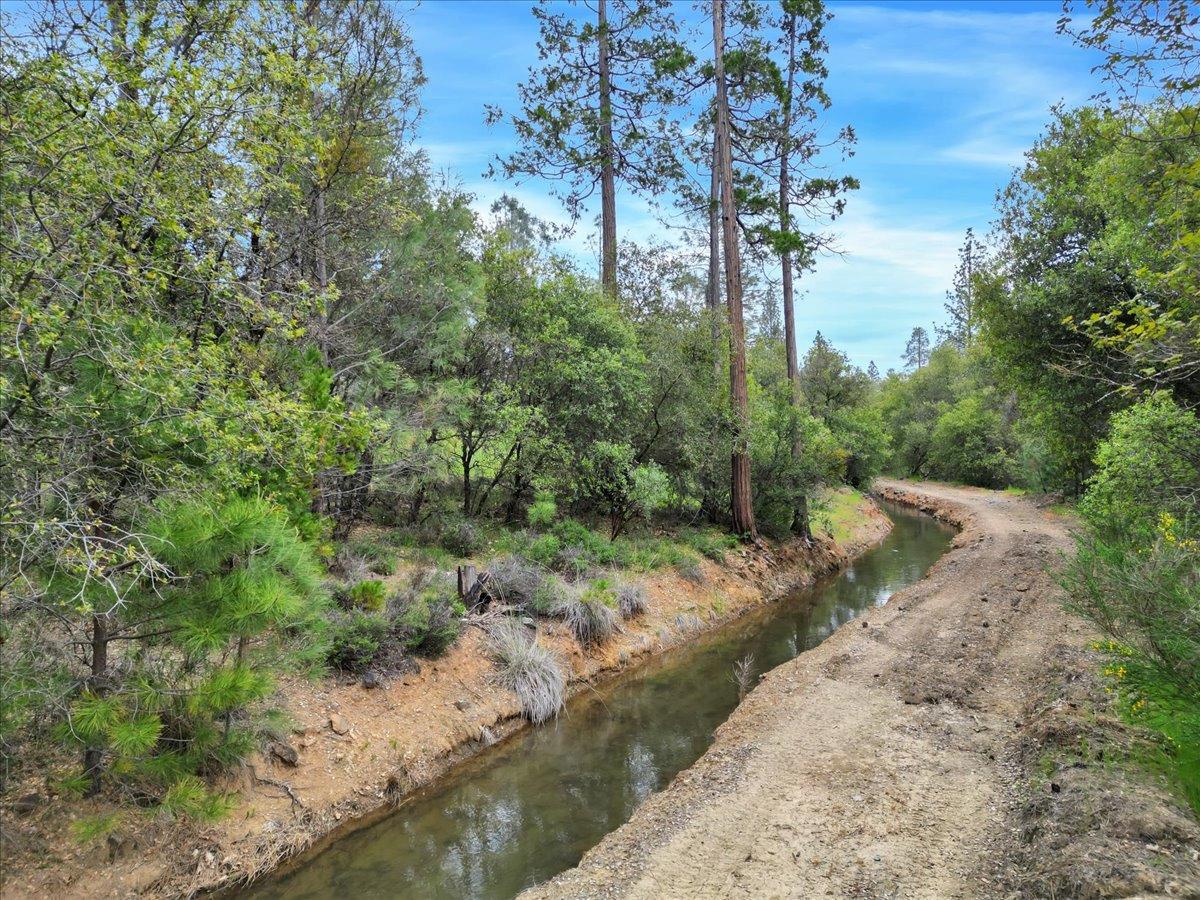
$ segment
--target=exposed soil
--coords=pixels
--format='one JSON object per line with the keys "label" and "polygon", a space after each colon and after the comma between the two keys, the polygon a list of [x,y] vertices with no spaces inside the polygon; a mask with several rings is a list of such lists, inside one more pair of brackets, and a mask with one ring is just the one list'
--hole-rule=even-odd
{"label": "exposed soil", "polygon": [[881,481],[884,496],[919,507],[962,527],[953,548],[922,581],[841,629],[821,645],[770,672],[722,728],[709,752],[584,857],[580,865],[522,897],[1075,897],[1200,896],[1200,829],[1180,801],[1122,757],[1133,737],[1107,714],[1086,625],[1064,613],[1050,570],[1070,545],[1067,521],[1025,499],[983,490]]}
{"label": "exposed soil", "polygon": [[[469,627],[460,641],[440,660],[420,662],[420,670],[383,675],[371,689],[356,681],[284,679],[278,697],[296,725],[275,751],[254,759],[226,788],[236,792],[233,812],[216,825],[202,828],[129,812],[112,836],[90,847],[81,846],[70,835],[70,821],[116,809],[102,802],[46,801],[47,785],[34,783],[9,793],[11,799],[33,791],[36,803],[10,799],[0,810],[0,831],[4,845],[2,896],[75,898],[188,896],[238,885],[390,811],[395,803],[493,742],[525,727],[514,694],[496,685],[481,630]],[[626,624],[624,632],[594,650],[584,652],[559,622],[538,621],[541,639],[570,661],[573,692],[682,642],[702,629],[714,628],[843,565],[887,534],[891,524],[873,503],[864,500],[860,525],[841,547],[824,537],[809,549],[796,542],[729,552],[721,565],[703,560],[701,579],[687,580],[672,569],[643,577],[651,603],[650,612]]]}

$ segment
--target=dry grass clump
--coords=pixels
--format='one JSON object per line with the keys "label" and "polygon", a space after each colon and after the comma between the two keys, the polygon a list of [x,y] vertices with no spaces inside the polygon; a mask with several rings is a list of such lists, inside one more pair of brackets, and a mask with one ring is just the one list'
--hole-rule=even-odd
{"label": "dry grass clump", "polygon": [[488,587],[501,602],[513,606],[523,606],[532,600],[545,577],[544,571],[534,563],[519,556],[505,556],[494,561],[488,568]]}
{"label": "dry grass clump", "polygon": [[491,651],[498,668],[498,678],[503,685],[516,693],[525,716],[534,724],[539,724],[557,715],[564,703],[566,676],[561,663],[555,655],[536,641],[536,637],[519,623],[508,618],[501,618],[491,625],[488,630]]}
{"label": "dry grass clump", "polygon": [[622,619],[629,619],[647,612],[649,608],[649,602],[645,590],[641,584],[633,583],[625,583],[617,590],[617,605]]}
{"label": "dry grass clump", "polygon": [[738,689],[739,702],[745,699],[753,686],[754,678],[754,656],[751,652],[735,662],[732,668],[731,679]]}
{"label": "dry grass clump", "polygon": [[563,619],[565,623],[582,646],[589,647],[601,644],[615,633],[618,627],[619,619],[612,590],[598,582],[585,590],[572,589],[566,592],[555,607],[555,614]]}

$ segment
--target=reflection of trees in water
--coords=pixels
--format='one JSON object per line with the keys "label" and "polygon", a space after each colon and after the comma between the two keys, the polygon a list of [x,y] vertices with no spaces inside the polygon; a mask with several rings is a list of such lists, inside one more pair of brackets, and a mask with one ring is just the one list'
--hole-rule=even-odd
{"label": "reflection of trees in water", "polygon": [[344,839],[288,880],[257,898],[482,897],[509,896],[576,863],[585,851],[629,818],[634,808],[705,751],[715,729],[737,704],[737,690],[727,677],[732,662],[752,652],[756,671],[767,671],[822,641],[834,630],[921,576],[948,544],[950,530],[910,515],[900,515],[892,538],[856,563],[853,576],[826,580],[710,638],[699,638],[684,652],[670,655],[582,702],[572,703],[559,721],[527,733],[475,771],[408,806],[377,826]]}

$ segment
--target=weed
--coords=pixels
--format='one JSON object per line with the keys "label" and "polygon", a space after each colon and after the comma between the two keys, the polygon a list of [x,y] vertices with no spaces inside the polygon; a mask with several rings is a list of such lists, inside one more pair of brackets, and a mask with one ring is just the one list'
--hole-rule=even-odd
{"label": "weed", "polygon": [[385,587],[382,581],[374,579],[367,579],[354,584],[347,592],[351,605],[355,608],[377,613],[383,609],[386,601]]}
{"label": "weed", "polygon": [[622,618],[629,619],[648,612],[649,604],[645,590],[642,585],[635,583],[625,583],[617,590],[617,605]]}
{"label": "weed", "polygon": [[552,494],[539,490],[534,501],[527,510],[527,518],[531,526],[537,528],[550,526],[557,514],[557,508]]}
{"label": "weed", "polygon": [[528,541],[526,552],[529,558],[547,566],[552,565],[562,548],[561,540],[554,534],[545,534],[534,537]]}
{"label": "weed", "polygon": [[117,811],[82,818],[70,824],[73,837],[81,844],[91,843],[112,833],[122,824],[123,817],[121,812]]}
{"label": "weed", "polygon": [[484,543],[478,529],[472,523],[464,521],[452,525],[443,532],[440,543],[444,548],[452,553],[462,557],[470,557],[476,555],[483,549]]}
{"label": "weed", "polygon": [[379,616],[370,615],[360,610],[353,610],[348,612],[338,611],[331,616],[329,631],[329,648],[326,659],[331,667],[344,671],[355,672],[363,670],[373,662],[388,638],[390,629],[388,623]]}
{"label": "weed", "polygon": [[461,633],[462,627],[461,618],[466,613],[452,580],[445,574],[421,572],[414,577],[407,591],[393,597],[389,606],[389,616],[393,633],[405,649],[431,656],[440,656],[451,646]]}
{"label": "weed", "polygon": [[526,610],[536,611],[537,602],[548,575],[541,567],[519,556],[507,556],[494,561],[487,570],[488,587],[499,601],[504,604]]}
{"label": "weed", "polygon": [[501,684],[515,692],[520,702],[523,713],[533,724],[539,724],[557,715],[564,705],[566,678],[562,664],[555,655],[537,642],[535,636],[517,622],[505,617],[492,625],[488,632],[491,652],[498,666],[498,677]]}
{"label": "weed", "polygon": [[739,539],[734,535],[714,529],[694,529],[682,532],[680,538],[686,545],[701,555],[719,563],[723,561],[727,552],[737,547]]}
{"label": "weed", "polygon": [[675,567],[679,575],[686,580],[695,584],[702,584],[706,582],[706,577],[698,561],[690,558],[678,562]]}
{"label": "weed", "polygon": [[574,590],[568,591],[560,601],[554,612],[563,619],[582,647],[590,647],[602,643],[615,633],[619,622],[614,591],[602,580],[582,591]]}
{"label": "weed", "polygon": [[732,668],[731,679],[738,689],[739,702],[745,698],[753,685],[753,676],[754,658],[753,653],[749,653],[735,662]]}
{"label": "weed", "polygon": [[579,581],[586,577],[592,565],[592,559],[585,548],[575,545],[568,545],[559,550],[554,559],[553,564],[555,570],[561,573],[571,581]]}
{"label": "weed", "polygon": [[347,542],[345,550],[362,561],[371,573],[381,575],[390,575],[395,573],[397,561],[395,551],[379,541],[370,537],[360,536]]}

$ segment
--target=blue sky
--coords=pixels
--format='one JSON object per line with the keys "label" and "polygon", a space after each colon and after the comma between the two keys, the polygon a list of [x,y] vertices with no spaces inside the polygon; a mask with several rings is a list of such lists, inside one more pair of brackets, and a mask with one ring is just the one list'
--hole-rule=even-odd
{"label": "blue sky", "polygon": [[[1055,2],[925,2],[907,3],[831,2],[834,18],[828,29],[831,109],[826,118],[832,129],[849,122],[859,134],[856,155],[844,167],[863,184],[851,197],[846,215],[831,227],[844,254],[825,258],[799,284],[797,324],[801,352],[819,329],[862,367],[874,359],[882,370],[896,366],[911,327],[938,321],[964,231],[987,232],[995,195],[1045,125],[1051,104],[1083,104],[1100,86],[1091,69],[1097,59],[1054,32],[1061,6]],[[421,139],[433,163],[475,194],[481,212],[502,192],[512,193],[540,217],[565,222],[566,217],[544,183],[528,182],[518,186],[482,177],[490,159],[514,147],[508,127],[483,125],[483,104],[516,108],[516,85],[535,61],[536,24],[525,0],[427,0],[410,14],[414,39],[428,74]],[[626,192],[618,197],[618,224],[622,237],[672,239],[642,201]],[[585,219],[565,247],[591,268],[596,257],[593,228]],[[679,7],[680,16],[695,16],[690,3]]]}

